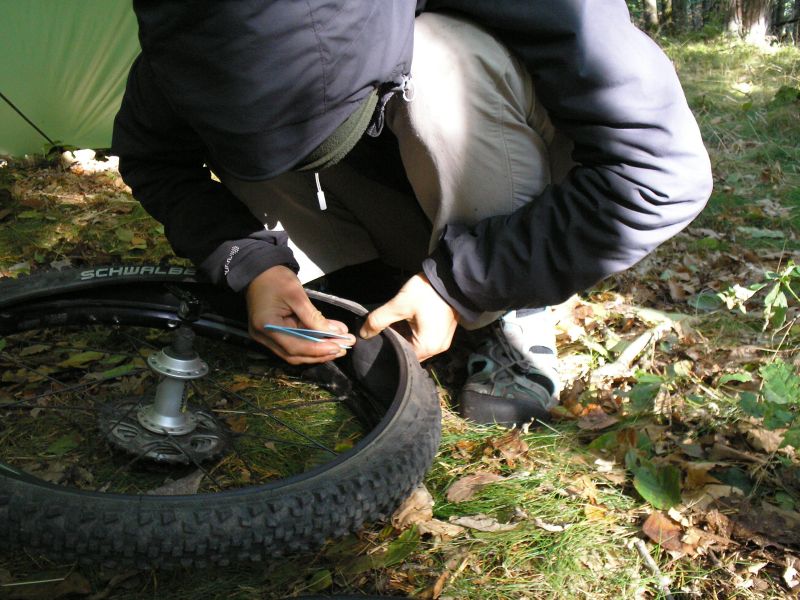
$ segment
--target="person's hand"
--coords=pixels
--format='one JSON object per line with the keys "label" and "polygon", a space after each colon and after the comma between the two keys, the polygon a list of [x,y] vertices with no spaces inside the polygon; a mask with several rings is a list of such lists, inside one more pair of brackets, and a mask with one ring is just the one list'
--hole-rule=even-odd
{"label": "person's hand", "polygon": [[448,349],[451,343],[458,321],[458,314],[434,289],[425,275],[420,272],[407,281],[395,297],[369,314],[360,332],[362,338],[368,339],[378,334],[392,324],[403,320],[408,322],[411,332],[408,340],[412,345],[418,360],[422,361]]}
{"label": "person's hand", "polygon": [[249,330],[251,337],[271,350],[280,357],[293,365],[325,362],[344,355],[346,351],[337,344],[352,346],[356,338],[317,342],[301,339],[288,334],[263,330],[266,324],[322,330],[342,334],[348,334],[347,325],[338,321],[326,319],[311,302],[297,277],[292,270],[283,266],[274,266],[262,273],[249,284],[246,295],[249,318]]}

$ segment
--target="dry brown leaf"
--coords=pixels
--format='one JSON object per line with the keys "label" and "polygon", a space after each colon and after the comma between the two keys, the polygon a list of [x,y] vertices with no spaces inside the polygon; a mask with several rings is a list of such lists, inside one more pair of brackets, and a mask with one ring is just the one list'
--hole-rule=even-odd
{"label": "dry brown leaf", "polygon": [[403,529],[415,524],[420,525],[433,519],[433,513],[432,509],[434,501],[432,496],[424,485],[420,484],[412,492],[403,502],[394,513],[391,518],[392,525],[397,529]]}
{"label": "dry brown leaf", "polygon": [[537,517],[533,519],[534,525],[539,528],[552,533],[562,532],[574,525],[570,523],[560,524],[548,523]]}
{"label": "dry brown leaf", "polygon": [[678,442],[677,445],[683,453],[692,458],[701,459],[705,457],[705,452],[700,444],[692,443]]}
{"label": "dry brown leaf", "polygon": [[497,474],[488,472],[479,472],[462,477],[451,485],[447,492],[447,500],[455,503],[467,501],[473,497],[476,493],[487,485],[505,479],[505,478]]}
{"label": "dry brown leaf", "polygon": [[248,419],[246,415],[237,415],[235,416],[230,416],[225,419],[225,421],[230,430],[236,433],[245,433],[247,429],[248,425]]}
{"label": "dry brown leaf", "polygon": [[452,517],[449,519],[451,523],[467,528],[485,532],[493,532],[510,531],[516,529],[520,523],[500,523],[495,518],[482,514],[475,514],[477,515],[458,517]]}
{"label": "dry brown leaf", "polygon": [[584,513],[588,521],[592,521],[601,520],[605,519],[608,511],[605,507],[599,505],[589,504],[584,504]]}
{"label": "dry brown leaf", "polygon": [[604,411],[600,409],[595,409],[578,419],[577,426],[581,429],[589,431],[598,431],[609,427],[619,422],[618,418],[608,414]]}
{"label": "dry brown leaf", "polygon": [[684,543],[684,549],[690,554],[694,555],[698,548],[706,549],[711,548],[722,550],[726,549],[732,544],[736,544],[731,539],[718,536],[695,527],[688,527],[681,541]]}
{"label": "dry brown leaf", "polygon": [[748,345],[741,345],[730,351],[727,358],[721,362],[731,367],[741,364],[747,364],[758,361],[764,353],[764,349],[760,346]]}
{"label": "dry brown leaf", "polygon": [[192,473],[182,478],[176,480],[168,479],[163,485],[146,492],[149,495],[160,495],[164,496],[177,495],[191,495],[196,494],[205,474],[202,470],[198,469]]}
{"label": "dry brown leaf", "polygon": [[715,462],[686,462],[682,465],[686,473],[684,485],[684,490],[695,490],[704,488],[707,484],[717,484],[721,483],[718,479],[709,474],[709,471],[719,464]]}
{"label": "dry brown leaf", "polygon": [[438,541],[447,541],[460,535],[466,531],[464,527],[436,519],[432,519],[417,523],[418,530],[421,535],[428,534]]}
{"label": "dry brown leaf", "polygon": [[432,588],[430,596],[432,600],[436,600],[440,597],[446,583],[450,577],[451,573],[448,571],[444,571],[437,579]]}
{"label": "dry brown leaf", "polygon": [[475,450],[478,445],[477,441],[471,440],[458,440],[454,445],[453,456],[456,458],[469,458]]}
{"label": "dry brown leaf", "polygon": [[670,297],[674,303],[681,303],[685,301],[687,297],[687,293],[684,284],[679,283],[673,280],[669,280],[667,283],[668,285]]}
{"label": "dry brown leaf", "polygon": [[735,496],[742,496],[744,491],[734,486],[719,484],[709,484],[701,489],[695,490],[687,490],[682,493],[682,503],[694,511],[705,511],[711,504],[720,499]]}
{"label": "dry brown leaf", "polygon": [[583,411],[583,407],[580,400],[580,397],[587,388],[587,382],[581,378],[573,381],[571,385],[566,388],[561,394],[560,400],[561,400],[560,406],[566,409],[569,415],[575,416],[581,414]]}
{"label": "dry brown leaf", "polygon": [[659,544],[664,548],[668,550],[681,552],[685,550],[681,538],[683,533],[681,526],[663,513],[655,510],[647,519],[643,525],[642,530],[651,540]]}
{"label": "dry brown leaf", "polygon": [[747,439],[751,446],[757,450],[770,454],[777,452],[779,449],[783,439],[784,430],[770,430],[750,424],[751,423],[741,422],[739,427],[745,432]]}
{"label": "dry brown leaf", "polygon": [[521,430],[517,429],[513,429],[500,437],[491,439],[490,443],[493,448],[500,453],[509,465],[513,467],[515,460],[525,455],[529,449],[528,445],[521,437]]}
{"label": "dry brown leaf", "polygon": [[798,571],[792,566],[788,566],[783,573],[782,577],[786,585],[791,589],[793,589],[800,586],[800,578],[798,578]]}
{"label": "dry brown leaf", "polygon": [[589,475],[582,475],[582,476],[575,478],[572,482],[566,489],[566,491],[573,495],[585,498],[593,503],[597,503],[598,497],[598,490],[594,482]]}
{"label": "dry brown leaf", "polygon": [[768,458],[751,453],[745,452],[729,446],[721,442],[717,442],[713,446],[710,453],[710,458],[714,460],[733,460],[751,462],[762,464],[766,462]]}
{"label": "dry brown leaf", "polygon": [[718,510],[714,509],[706,513],[706,523],[711,532],[718,536],[726,538],[730,538],[733,531],[734,526],[729,518]]}

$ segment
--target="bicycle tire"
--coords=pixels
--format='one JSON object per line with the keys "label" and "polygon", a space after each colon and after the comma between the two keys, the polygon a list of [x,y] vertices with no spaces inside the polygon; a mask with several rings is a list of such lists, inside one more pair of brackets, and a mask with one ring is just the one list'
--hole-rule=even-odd
{"label": "bicycle tire", "polygon": [[[81,490],[47,483],[0,461],[0,544],[9,547],[21,546],[69,560],[136,567],[225,565],[235,560],[259,560],[314,549],[329,539],[341,537],[361,528],[363,524],[389,515],[422,479],[436,453],[440,436],[440,412],[436,390],[405,341],[391,329],[371,341],[360,340],[347,356],[316,369],[332,379],[344,376],[378,404],[384,414],[372,416],[371,431],[352,448],[329,463],[305,473],[255,487],[188,496],[129,495]],[[127,265],[45,273],[0,283],[0,337],[57,323],[144,323],[166,327],[175,321],[178,301],[173,293],[177,286],[202,299],[207,306],[196,326],[207,333],[225,336],[246,335],[246,311],[242,298],[198,280],[191,270],[182,267]],[[366,310],[349,301],[309,290],[310,297],[327,316],[345,321],[352,332],[360,326]]]}

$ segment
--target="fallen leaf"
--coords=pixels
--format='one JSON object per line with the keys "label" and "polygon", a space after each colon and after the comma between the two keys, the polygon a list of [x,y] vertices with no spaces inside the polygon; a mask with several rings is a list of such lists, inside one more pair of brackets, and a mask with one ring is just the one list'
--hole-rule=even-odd
{"label": "fallen leaf", "polygon": [[787,586],[791,589],[800,586],[800,579],[798,579],[798,571],[792,566],[788,566],[785,570],[782,577]]}
{"label": "fallen leaf", "polygon": [[198,469],[192,473],[180,479],[174,480],[168,478],[163,485],[146,492],[149,495],[160,495],[164,496],[181,495],[192,495],[196,494],[203,479],[205,474],[202,470]]}
{"label": "fallen leaf", "polygon": [[685,493],[681,496],[681,500],[686,506],[690,506],[693,510],[702,511],[709,507],[713,502],[722,498],[727,498],[733,496],[743,496],[744,492],[740,489],[732,485],[714,484],[710,484],[699,490],[691,490]]}
{"label": "fallen leaf", "polygon": [[23,357],[32,355],[40,353],[50,349],[51,347],[50,345],[40,344],[33,344],[25,347],[19,351],[19,356]]}
{"label": "fallen leaf", "polygon": [[687,462],[683,465],[686,473],[684,484],[685,490],[695,490],[704,488],[707,484],[717,484],[722,483],[716,478],[708,473],[720,463],[713,462]]}
{"label": "fallen leaf", "polygon": [[65,368],[83,368],[88,364],[102,359],[105,355],[103,352],[95,351],[85,351],[71,356],[68,358],[58,363],[58,366]]}
{"label": "fallen leaf", "polygon": [[788,546],[797,547],[800,539],[800,515],[795,511],[787,511],[763,501],[760,506],[753,505],[747,499],[731,497],[720,501],[733,523],[733,534],[735,538],[747,543],[751,542],[763,547],[772,545],[777,547]]}
{"label": "fallen leaf", "polygon": [[705,457],[705,452],[701,445],[692,443],[677,442],[677,444],[681,451],[689,457],[694,458],[701,459]]}
{"label": "fallen leaf", "polygon": [[604,411],[600,409],[595,409],[578,419],[577,426],[581,429],[589,431],[598,431],[609,427],[618,423],[619,419],[616,417],[608,414]]}
{"label": "fallen leaf", "polygon": [[477,515],[458,517],[450,517],[449,521],[454,524],[478,531],[487,532],[493,532],[510,531],[516,529],[520,523],[500,523],[495,518],[482,514],[475,514]]}
{"label": "fallen leaf", "polygon": [[570,523],[562,524],[558,524],[548,523],[539,518],[534,518],[533,521],[534,525],[543,530],[553,533],[562,532],[574,525]]}
{"label": "fallen leaf", "polygon": [[728,459],[732,460],[752,462],[762,464],[766,462],[767,458],[733,448],[721,442],[717,442],[713,446],[710,452],[710,458],[713,460],[724,460]]}
{"label": "fallen leaf", "polygon": [[420,525],[431,520],[433,516],[432,506],[435,504],[432,496],[424,485],[420,483],[403,502],[391,517],[391,524],[397,529],[404,529],[416,524]]}
{"label": "fallen leaf", "polygon": [[505,478],[494,473],[486,472],[479,472],[462,477],[451,485],[447,492],[447,500],[455,503],[467,501],[487,485],[504,479]]}
{"label": "fallen leaf", "polygon": [[454,448],[453,453],[454,457],[460,459],[465,459],[469,458],[478,445],[476,441],[472,440],[459,440],[454,444]]}
{"label": "fallen leaf", "polygon": [[[589,475],[583,475],[571,481],[573,482],[567,487],[566,491],[572,494],[586,499],[593,503],[598,503],[598,491],[597,487],[592,479]],[[623,475],[623,481],[625,481],[624,474]]]}
{"label": "fallen leaf", "polygon": [[427,534],[432,536],[436,541],[445,542],[462,534],[466,529],[462,526],[435,519],[431,519],[427,521],[422,521],[417,524],[418,529],[421,535]]}
{"label": "fallen leaf", "polygon": [[528,445],[521,437],[521,430],[517,429],[513,429],[500,437],[491,439],[489,442],[494,449],[499,452],[509,465],[513,466],[516,459],[525,455],[529,449]]}
{"label": "fallen leaf", "polygon": [[652,504],[656,509],[667,509],[681,502],[681,473],[675,466],[667,464],[656,464],[642,456],[633,449],[626,454],[626,466],[634,475],[633,483],[635,488],[644,499]]}
{"label": "fallen leaf", "polygon": [[719,511],[715,509],[706,513],[706,523],[711,532],[718,536],[726,538],[730,538],[733,531],[734,526],[730,519]]}
{"label": "fallen leaf", "polygon": [[740,427],[744,431],[751,446],[757,450],[770,454],[775,453],[780,447],[783,440],[783,431],[771,431],[761,427],[753,425],[749,423],[741,422]]}
{"label": "fallen leaf", "polygon": [[675,551],[684,551],[684,546],[681,541],[682,531],[682,527],[660,511],[653,511],[643,525],[642,530],[651,540],[659,544],[665,549]]}
{"label": "fallen leaf", "polygon": [[589,521],[601,520],[605,518],[608,512],[606,508],[602,506],[590,504],[584,504],[584,513],[586,517]]}
{"label": "fallen leaf", "polygon": [[235,433],[245,433],[248,427],[248,419],[247,415],[238,415],[225,418],[225,422],[230,430]]}

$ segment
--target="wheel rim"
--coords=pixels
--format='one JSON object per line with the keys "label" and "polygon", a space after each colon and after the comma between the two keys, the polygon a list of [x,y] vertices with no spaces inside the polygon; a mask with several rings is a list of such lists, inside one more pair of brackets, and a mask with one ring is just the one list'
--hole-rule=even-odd
{"label": "wheel rim", "polygon": [[146,359],[169,343],[169,336],[177,321],[172,307],[109,305],[98,301],[74,300],[68,305],[42,303],[34,309],[47,318],[39,319],[35,327],[3,336],[0,367],[5,374],[0,385],[0,461],[43,481],[90,492],[125,494],[176,494],[225,492],[253,486],[275,485],[338,462],[367,436],[388,408],[387,402],[372,402],[372,412],[352,411],[354,394],[363,398],[363,390],[340,395],[276,373],[267,351],[253,346],[243,325],[219,319],[203,319],[194,325],[199,334],[198,352],[212,368],[207,378],[193,382],[187,400],[202,418],[223,426],[216,434],[228,438],[229,450],[204,460],[173,443],[169,436],[160,441],[183,460],[152,460],[144,450],[128,452],[124,445],[109,443],[109,431],[148,404],[159,379],[146,365]]}

